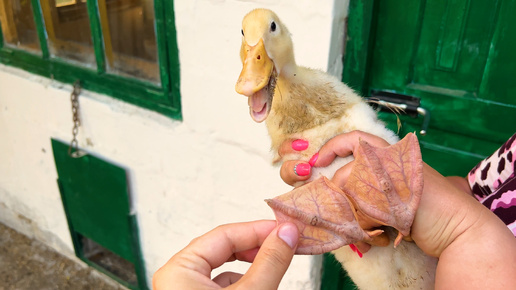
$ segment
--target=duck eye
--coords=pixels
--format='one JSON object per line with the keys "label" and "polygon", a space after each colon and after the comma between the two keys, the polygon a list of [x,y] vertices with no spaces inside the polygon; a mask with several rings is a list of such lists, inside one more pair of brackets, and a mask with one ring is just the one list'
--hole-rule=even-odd
{"label": "duck eye", "polygon": [[244,36],[244,33],[242,28],[241,31],[242,36]]}
{"label": "duck eye", "polygon": [[273,33],[276,29],[276,23],[273,21],[271,24],[271,30]]}

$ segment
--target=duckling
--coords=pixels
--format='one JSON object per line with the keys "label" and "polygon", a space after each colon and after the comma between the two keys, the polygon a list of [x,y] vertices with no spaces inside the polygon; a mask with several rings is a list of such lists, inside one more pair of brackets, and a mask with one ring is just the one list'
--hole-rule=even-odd
{"label": "duckling", "polygon": [[[287,28],[273,11],[265,9],[255,9],[245,16],[242,23],[242,43],[240,53],[243,67],[235,88],[238,93],[247,96],[251,118],[258,123],[265,121],[271,140],[271,149],[274,155],[273,164],[280,164],[288,160],[307,160],[317,152],[323,144],[336,135],[355,130],[361,130],[383,138],[392,144],[400,141],[395,133],[387,129],[370,105],[350,88],[335,77],[321,71],[296,65],[294,56],[292,39]],[[424,255],[414,242],[402,241],[397,248],[393,248],[393,240],[396,235],[392,230],[386,229],[391,241],[388,247],[374,247],[361,258],[347,246],[331,251],[360,289],[433,289],[437,259]],[[278,151],[281,144],[288,139],[301,139],[308,140],[310,144],[307,150],[279,157]],[[308,182],[322,175],[330,179],[339,168],[354,159],[350,157],[338,158],[329,167],[312,169],[312,178]]]}

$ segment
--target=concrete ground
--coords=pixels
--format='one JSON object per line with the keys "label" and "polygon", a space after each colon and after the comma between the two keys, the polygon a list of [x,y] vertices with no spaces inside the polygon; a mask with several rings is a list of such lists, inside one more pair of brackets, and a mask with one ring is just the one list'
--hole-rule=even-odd
{"label": "concrete ground", "polygon": [[120,290],[127,289],[111,279],[85,264],[74,261],[56,252],[47,246],[35,240],[29,238],[0,223],[0,290],[21,289],[39,289],[43,290],[50,289],[71,289],[75,290],[98,289],[113,289]]}

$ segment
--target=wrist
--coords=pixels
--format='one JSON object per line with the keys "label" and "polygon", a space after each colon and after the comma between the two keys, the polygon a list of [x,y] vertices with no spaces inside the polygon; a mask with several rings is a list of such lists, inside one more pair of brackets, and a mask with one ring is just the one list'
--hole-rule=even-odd
{"label": "wrist", "polygon": [[482,208],[474,222],[454,238],[440,254],[436,278],[436,289],[516,289],[516,278],[514,274],[516,270],[516,245],[513,235],[501,220],[485,207],[479,203]]}
{"label": "wrist", "polygon": [[459,237],[476,224],[480,215],[487,209],[476,200],[459,189],[446,178],[425,163],[424,168],[424,189],[419,206],[412,228],[412,238],[425,253],[432,256],[439,257],[445,249]]}

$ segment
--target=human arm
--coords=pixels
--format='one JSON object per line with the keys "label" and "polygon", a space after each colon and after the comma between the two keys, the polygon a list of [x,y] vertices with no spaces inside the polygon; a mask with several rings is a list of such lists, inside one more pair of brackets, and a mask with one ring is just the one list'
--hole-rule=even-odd
{"label": "human arm", "polygon": [[516,239],[501,220],[487,208],[472,197],[457,189],[445,178],[426,164],[424,171],[425,185],[419,208],[416,214],[412,228],[412,237],[418,246],[426,253],[439,258],[436,275],[436,289],[516,289]]}
{"label": "human arm", "polygon": [[[234,288],[239,287],[246,289],[276,289],[287,269],[293,256],[299,237],[299,232],[295,226],[288,223],[277,226],[276,221],[254,221],[254,222],[230,224],[220,226],[209,232],[195,239],[186,247],[175,255],[161,268],[153,276],[153,289],[216,289],[224,287]],[[229,272],[223,273],[213,279],[210,278],[211,271],[225,263],[235,260],[239,260],[253,263],[245,275]]]}
{"label": "human arm", "polygon": [[460,190],[470,195],[473,195],[471,188],[466,178],[465,177],[457,176],[447,176],[445,177],[448,181],[449,182]]}
{"label": "human arm", "polygon": [[[512,273],[516,273],[516,242],[512,234],[502,222],[494,214],[473,198],[429,166],[425,164],[423,169],[424,175],[424,190],[414,220],[411,231],[411,236],[417,244],[426,254],[439,257],[436,279],[436,288],[469,289],[495,289],[500,288],[511,289],[516,287],[516,279]],[[382,139],[362,132],[355,131],[350,133],[340,135],[332,139],[320,149],[318,159],[313,166],[327,166],[338,156],[344,157],[352,154],[356,149],[360,138],[377,147],[384,147],[390,145]],[[337,171],[332,181],[341,188],[345,183],[353,165],[353,161]],[[292,161],[283,165],[282,171],[282,178],[289,184],[296,182],[298,177],[293,172],[291,165],[300,161]],[[373,224],[369,227],[378,226]]]}

